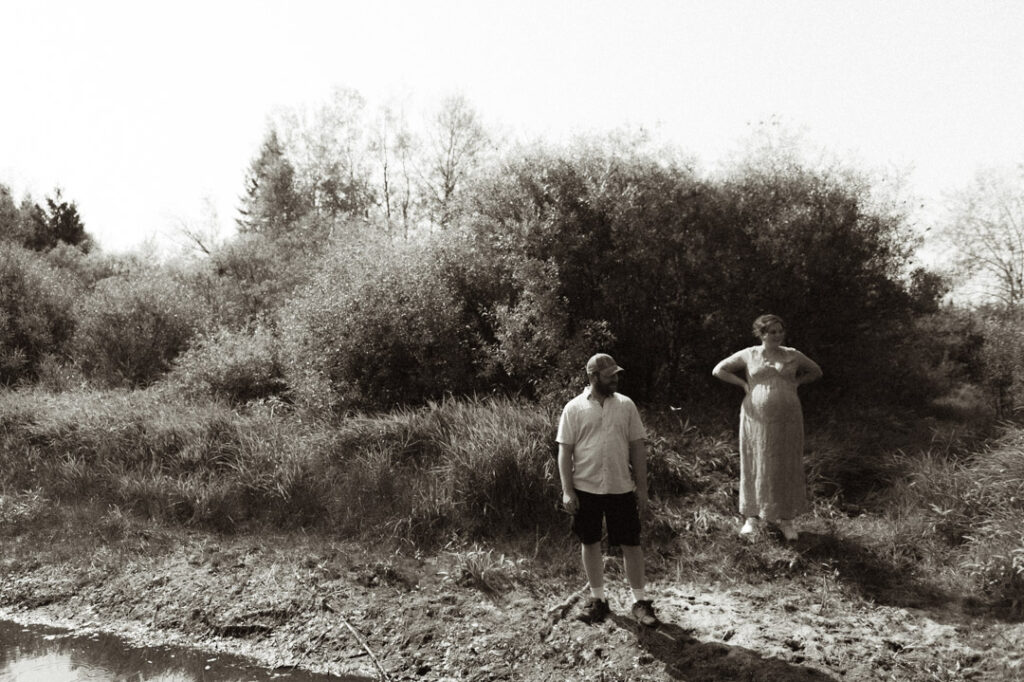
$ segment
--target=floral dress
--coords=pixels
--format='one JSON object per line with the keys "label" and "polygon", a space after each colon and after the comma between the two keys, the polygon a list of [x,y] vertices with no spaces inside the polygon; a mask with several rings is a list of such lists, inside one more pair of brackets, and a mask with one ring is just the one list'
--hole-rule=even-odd
{"label": "floral dress", "polygon": [[771,521],[793,518],[809,509],[803,463],[804,432],[802,408],[797,392],[796,374],[807,358],[794,348],[780,347],[780,358],[770,362],[764,356],[763,347],[755,346],[740,351],[727,358],[723,365],[730,371],[746,370],[749,391],[741,406],[739,438],[740,460],[739,512],[746,517],[759,517]]}

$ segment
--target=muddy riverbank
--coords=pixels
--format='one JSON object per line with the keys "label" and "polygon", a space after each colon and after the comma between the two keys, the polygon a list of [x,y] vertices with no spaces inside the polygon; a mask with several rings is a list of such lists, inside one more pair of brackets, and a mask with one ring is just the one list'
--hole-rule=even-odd
{"label": "muddy riverbank", "polygon": [[[706,584],[697,576],[653,574],[650,587],[664,624],[655,631],[639,631],[628,616],[629,593],[613,558],[608,563],[613,618],[599,626],[586,626],[571,618],[582,584],[571,560],[552,571],[550,556],[518,558],[481,547],[441,550],[427,556],[410,550],[375,548],[299,534],[221,536],[156,528],[125,527],[96,534],[36,530],[2,537],[0,568],[0,618],[114,632],[139,644],[177,644],[247,656],[268,667],[291,668],[370,679],[415,680],[1012,680],[1024,678],[1024,625],[1012,613],[949,600],[945,603],[856,595],[840,581],[799,575],[757,584]],[[791,551],[813,553],[818,536],[808,532]],[[766,536],[755,541],[771,552],[779,539]]]}

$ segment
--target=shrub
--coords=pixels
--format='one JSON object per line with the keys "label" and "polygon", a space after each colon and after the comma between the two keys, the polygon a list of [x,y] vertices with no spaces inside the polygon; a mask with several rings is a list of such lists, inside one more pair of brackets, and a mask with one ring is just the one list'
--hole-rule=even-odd
{"label": "shrub", "polygon": [[290,307],[282,322],[289,349],[288,381],[298,387],[298,395],[315,402],[312,392],[326,388],[332,405],[382,407],[439,397],[449,393],[468,393],[476,388],[479,328],[445,270],[445,252],[428,246],[395,246],[391,252],[372,251],[354,257],[350,252],[338,251],[309,287]]}
{"label": "shrub", "polygon": [[66,349],[66,345],[74,330],[74,315],[75,295],[70,278],[47,263],[41,256],[8,242],[0,242],[0,383],[7,384],[36,378],[42,361],[48,355],[61,355]]}
{"label": "shrub", "polygon": [[[483,182],[476,194],[474,233],[504,259],[516,264],[518,282],[513,282],[508,311],[501,310],[507,336],[531,331],[541,342],[546,329],[531,323],[530,316],[558,311],[555,319],[541,321],[569,340],[585,327],[601,332],[591,343],[614,343],[603,348],[630,370],[637,397],[652,399],[675,382],[680,364],[688,359],[679,346],[680,340],[697,338],[689,329],[700,288],[689,276],[708,269],[700,248],[708,221],[691,219],[698,202],[700,184],[683,165],[647,154],[631,143],[582,143],[565,151],[534,150],[512,160]],[[522,266],[545,269],[540,280]],[[543,287],[531,286],[531,281],[543,282]]]}
{"label": "shrub", "polygon": [[151,272],[136,275],[111,277],[102,280],[84,300],[79,313],[79,324],[74,340],[75,356],[89,378],[113,386],[123,385],[138,386],[152,383],[169,369],[174,358],[188,347],[190,340],[206,323],[207,316],[202,306],[184,287],[163,273]]}
{"label": "shrub", "polygon": [[233,326],[242,325],[261,315],[266,315],[276,309],[308,279],[310,257],[315,255],[311,245],[308,250],[290,246],[285,242],[272,240],[261,234],[242,234],[214,250],[211,256],[210,267],[216,277],[214,282],[224,321]]}
{"label": "shrub", "polygon": [[[791,341],[826,367],[826,391],[854,396],[885,394],[900,402],[916,389],[915,378],[903,370],[904,339],[914,311],[925,306],[929,290],[918,286],[912,294],[905,276],[913,240],[898,206],[875,201],[865,179],[845,169],[816,168],[772,158],[755,158],[717,179],[701,179],[680,159],[643,148],[643,142],[614,140],[582,143],[564,150],[535,150],[513,159],[483,182],[476,195],[474,233],[504,258],[544,263],[551,283],[545,291],[512,288],[523,295],[521,317],[549,308],[544,296],[564,310],[571,325],[605,324],[614,344],[607,349],[629,370],[636,399],[678,401],[694,390],[705,391],[711,383],[708,370],[729,351],[753,343],[748,326],[759,313],[777,312],[791,323]],[[508,330],[525,327],[514,313],[520,299],[512,295]]]}
{"label": "shrub", "polygon": [[55,267],[74,276],[84,291],[90,289],[100,280],[115,276],[127,276],[146,270],[145,257],[138,253],[116,254],[107,254],[97,251],[84,252],[79,248],[60,241],[56,246],[43,254],[44,258]]}
{"label": "shrub", "polygon": [[527,395],[541,398],[563,394],[581,381],[586,361],[597,349],[611,348],[614,340],[605,322],[590,320],[573,320],[562,297],[557,296],[557,270],[552,263],[526,260],[520,263],[513,273],[511,292],[515,302],[494,304],[492,318],[496,340],[492,354],[510,380],[510,385]]}
{"label": "shrub", "polygon": [[984,340],[979,353],[983,372],[982,383],[991,395],[997,414],[1008,417],[1014,412],[1024,406],[1024,364],[1020,361],[1024,356],[1024,315],[1000,313],[992,311],[982,311],[978,323]]}
{"label": "shrub", "polygon": [[238,404],[282,394],[286,388],[277,340],[271,330],[261,325],[235,332],[223,329],[197,340],[175,360],[168,381],[180,387],[188,394],[211,395]]}

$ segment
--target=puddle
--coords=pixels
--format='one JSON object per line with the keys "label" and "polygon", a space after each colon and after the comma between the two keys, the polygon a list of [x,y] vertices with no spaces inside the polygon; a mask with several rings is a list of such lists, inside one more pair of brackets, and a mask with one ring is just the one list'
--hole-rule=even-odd
{"label": "puddle", "polygon": [[261,668],[244,658],[177,647],[132,647],[116,636],[101,634],[82,634],[60,629],[40,626],[25,626],[7,621],[0,621],[0,682],[253,682],[276,680],[283,682],[365,682],[368,678],[325,675],[294,670]]}

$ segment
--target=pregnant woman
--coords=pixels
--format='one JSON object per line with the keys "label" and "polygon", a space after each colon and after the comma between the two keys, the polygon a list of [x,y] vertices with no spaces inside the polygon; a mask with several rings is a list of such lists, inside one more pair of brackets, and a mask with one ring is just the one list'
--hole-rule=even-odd
{"label": "pregnant woman", "polygon": [[819,379],[823,372],[816,363],[794,348],[783,346],[785,327],[782,319],[775,315],[763,315],[754,320],[753,331],[762,344],[738,351],[718,363],[712,372],[716,378],[743,388],[747,392],[741,408],[739,438],[740,460],[739,512],[747,518],[740,532],[745,535],[755,533],[760,519],[776,524],[787,540],[796,540],[798,536],[791,520],[808,509],[803,460],[803,417],[797,386]]}

